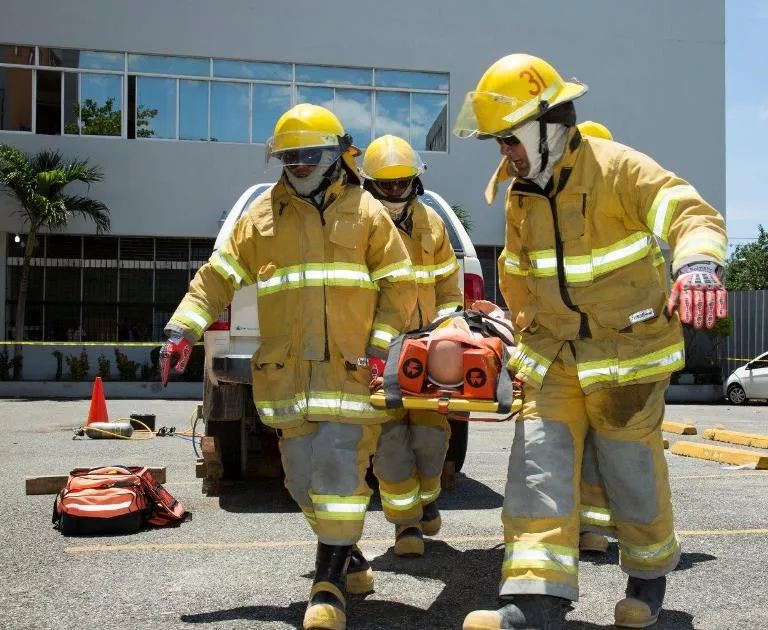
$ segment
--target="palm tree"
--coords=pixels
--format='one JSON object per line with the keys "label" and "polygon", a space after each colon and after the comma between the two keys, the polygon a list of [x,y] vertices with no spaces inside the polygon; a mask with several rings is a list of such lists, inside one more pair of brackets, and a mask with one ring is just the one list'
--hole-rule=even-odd
{"label": "palm tree", "polygon": [[[16,308],[14,341],[21,342],[23,338],[30,260],[34,256],[37,244],[36,236],[42,228],[53,231],[65,228],[71,217],[78,215],[95,223],[97,234],[102,234],[110,229],[109,209],[104,203],[84,196],[63,193],[64,188],[76,180],[89,185],[103,180],[103,173],[100,168],[89,165],[87,160],[76,159],[66,160],[59,151],[48,150],[29,156],[9,145],[1,145],[0,150],[0,187],[16,198],[20,206],[19,214],[27,233]],[[22,370],[22,345],[16,345],[14,355],[14,379],[20,379]]]}

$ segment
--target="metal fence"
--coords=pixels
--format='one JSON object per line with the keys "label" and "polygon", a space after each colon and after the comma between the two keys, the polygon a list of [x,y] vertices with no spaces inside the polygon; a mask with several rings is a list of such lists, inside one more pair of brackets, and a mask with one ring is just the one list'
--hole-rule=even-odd
{"label": "metal fence", "polygon": [[768,290],[758,291],[733,291],[728,294],[728,307],[729,315],[733,321],[733,333],[725,340],[723,356],[726,363],[725,369],[730,372],[744,364],[748,360],[768,350]]}

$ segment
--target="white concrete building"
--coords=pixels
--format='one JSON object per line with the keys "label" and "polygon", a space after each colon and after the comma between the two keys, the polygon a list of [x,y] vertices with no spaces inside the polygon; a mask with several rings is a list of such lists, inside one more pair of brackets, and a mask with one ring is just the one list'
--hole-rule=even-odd
{"label": "white concrete building", "polygon": [[[9,0],[0,16],[0,141],[30,152],[52,147],[103,167],[107,179],[88,191],[111,208],[112,230],[106,238],[94,239],[92,225],[72,221],[65,234],[40,239],[42,259],[34,270],[26,324],[29,339],[63,339],[82,328],[89,340],[159,339],[160,327],[201,261],[207,259],[220,216],[249,184],[275,178],[264,170],[264,142],[280,112],[298,101],[330,104],[360,147],[384,132],[407,136],[427,161],[426,186],[471,212],[474,226],[471,234],[485,265],[487,294],[495,298],[495,262],[504,238],[501,201],[488,208],[481,194],[499,159],[495,144],[454,138],[449,131],[467,92],[492,62],[510,52],[528,52],[548,59],[566,79],[575,76],[590,86],[588,94],[576,102],[579,118],[602,121],[623,142],[644,151],[692,182],[715,207],[725,209],[725,164],[724,2],[720,0],[654,0],[623,2],[604,0],[485,0],[476,4],[434,0],[349,3],[341,0],[277,2],[262,0],[181,0],[114,2],[99,0]],[[13,314],[20,249],[13,236],[24,233],[10,199],[0,197],[0,292],[6,304],[0,311],[0,338],[7,338]]]}

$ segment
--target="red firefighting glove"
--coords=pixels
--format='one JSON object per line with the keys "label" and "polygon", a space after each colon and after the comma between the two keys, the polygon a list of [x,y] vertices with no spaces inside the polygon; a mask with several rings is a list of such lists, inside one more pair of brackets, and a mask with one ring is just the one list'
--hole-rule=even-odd
{"label": "red firefighting glove", "polygon": [[683,266],[676,274],[672,289],[667,304],[667,310],[670,316],[678,306],[680,311],[680,321],[684,324],[692,324],[694,328],[698,329],[705,325],[709,329],[713,328],[716,320],[727,316],[727,293],[721,281],[722,268],[714,262],[700,262]]}
{"label": "red firefighting glove", "polygon": [[176,372],[180,374],[184,372],[192,352],[193,346],[185,337],[174,336],[168,339],[162,347],[160,352],[159,359],[161,378],[161,382],[164,387],[167,386],[172,366],[175,366]]}
{"label": "red firefighting glove", "polygon": [[385,366],[385,361],[377,357],[373,356],[368,356],[368,365],[371,372],[371,378],[374,379],[378,377],[383,377],[384,370]]}

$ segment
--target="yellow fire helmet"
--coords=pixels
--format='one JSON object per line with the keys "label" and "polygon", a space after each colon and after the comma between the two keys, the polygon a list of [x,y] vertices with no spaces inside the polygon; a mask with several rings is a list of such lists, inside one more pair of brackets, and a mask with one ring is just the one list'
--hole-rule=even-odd
{"label": "yellow fire helmet", "polygon": [[384,135],[374,140],[368,147],[365,152],[362,163],[361,174],[366,180],[391,180],[413,178],[424,172],[425,166],[420,156],[405,139],[392,135]]}
{"label": "yellow fire helmet", "polygon": [[577,127],[582,135],[610,140],[614,139],[609,129],[603,124],[593,121],[585,121],[578,124]]}
{"label": "yellow fire helmet", "polygon": [[536,119],[554,107],[573,100],[585,94],[589,87],[575,80],[565,82],[559,74],[547,61],[531,55],[518,53],[503,57],[488,68],[481,78],[475,90],[468,93],[454,124],[453,133],[459,138],[511,135],[515,128],[532,119]]}
{"label": "yellow fire helmet", "polygon": [[329,110],[323,107],[306,103],[301,103],[286,111],[276,123],[273,134],[266,143],[266,161],[268,165],[271,158],[275,158],[284,166],[303,164],[316,165],[323,150],[338,150],[340,156],[349,157],[348,166],[356,171],[355,156],[360,155],[360,150],[352,145],[352,137],[346,133],[339,119]]}

